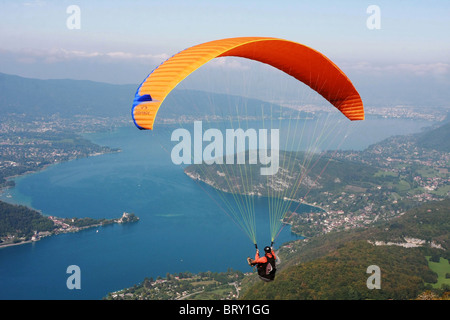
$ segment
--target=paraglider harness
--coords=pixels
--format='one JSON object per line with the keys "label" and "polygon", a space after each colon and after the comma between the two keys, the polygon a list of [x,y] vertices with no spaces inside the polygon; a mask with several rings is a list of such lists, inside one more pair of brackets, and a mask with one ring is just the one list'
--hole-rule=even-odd
{"label": "paraglider harness", "polygon": [[274,280],[276,271],[275,260],[274,256],[268,257],[266,254],[267,261],[266,263],[262,263],[257,265],[257,270],[259,277],[264,281],[268,281],[266,282],[272,281]]}
{"label": "paraglider harness", "polygon": [[[275,277],[276,269],[276,260],[272,253],[271,255],[270,253],[270,258],[266,253],[265,256],[268,262],[264,263],[258,263],[257,266],[257,271],[259,276],[261,280],[268,282],[273,281]],[[257,248],[256,244],[255,247]]]}

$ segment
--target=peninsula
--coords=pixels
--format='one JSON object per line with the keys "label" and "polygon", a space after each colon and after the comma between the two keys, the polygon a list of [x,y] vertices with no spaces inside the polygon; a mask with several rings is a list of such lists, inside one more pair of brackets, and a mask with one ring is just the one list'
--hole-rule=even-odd
{"label": "peninsula", "polygon": [[[300,203],[306,203],[322,209],[318,212],[304,213],[293,211],[287,213],[283,222],[291,224],[291,231],[302,236],[310,238],[315,235],[356,228],[366,227],[376,222],[387,221],[400,216],[407,210],[426,202],[442,200],[450,196],[449,179],[449,145],[447,140],[441,138],[450,134],[450,123],[446,122],[416,134],[391,137],[373,145],[362,151],[328,151],[321,154],[298,152],[280,151],[280,167],[277,174],[268,177],[259,175],[259,165],[238,165],[230,166],[214,164],[210,165],[205,164],[191,165],[185,168],[185,174],[194,180],[200,181],[222,192],[249,196],[272,197],[280,197],[284,200]],[[304,163],[314,164],[308,167]]]}
{"label": "peninsula", "polygon": [[110,219],[76,218],[63,218],[52,216],[45,216],[37,211],[21,205],[14,205],[0,201],[0,248],[8,246],[16,245],[38,241],[44,237],[63,233],[76,232],[89,228],[100,227],[116,223],[129,223],[138,221],[140,219],[133,213],[124,212],[120,218]]}

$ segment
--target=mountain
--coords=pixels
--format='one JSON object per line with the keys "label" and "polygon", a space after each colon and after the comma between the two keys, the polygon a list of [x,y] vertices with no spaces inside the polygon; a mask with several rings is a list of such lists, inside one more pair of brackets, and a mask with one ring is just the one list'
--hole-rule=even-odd
{"label": "mountain", "polygon": [[209,119],[219,118],[226,119],[230,116],[235,117],[261,118],[264,113],[265,118],[269,116],[275,119],[281,116],[287,117],[292,116],[299,116],[306,117],[306,113],[293,110],[289,108],[284,108],[276,104],[257,99],[240,96],[194,90],[188,90],[184,89],[180,90],[175,89],[169,95],[164,102],[164,106],[158,112],[158,117],[165,118],[190,117],[201,118],[205,117]]}
{"label": "mountain", "polygon": [[[24,114],[35,116],[50,116],[57,113],[64,118],[68,118],[78,115],[83,115],[103,117],[130,117],[131,108],[135,93],[138,85],[118,85],[82,80],[69,80],[65,79],[49,80],[32,79],[0,73],[0,117],[11,113]],[[224,94],[219,94],[193,90],[175,90],[166,99],[163,107],[158,114],[159,118],[197,117],[207,115],[225,116],[238,114],[248,116],[261,116],[263,110],[265,114],[270,114],[273,108],[276,117],[281,107],[260,100]],[[245,110],[236,110],[237,105],[244,106]],[[284,109],[283,112],[295,112],[289,109]]]}
{"label": "mountain", "polygon": [[[429,268],[426,256],[436,255],[448,260],[450,256],[450,241],[448,211],[450,199],[437,202],[432,202],[410,210],[399,218],[368,228],[339,232],[316,237],[307,241],[301,241],[282,248],[279,253],[282,261],[275,281],[271,283],[254,282],[243,289],[245,293],[240,297],[245,300],[274,299],[397,299],[414,299],[423,291],[430,288],[429,283],[437,283],[437,275]],[[371,274],[367,272],[368,267],[374,265],[380,267],[381,281],[381,289],[368,289],[367,280]]]}
{"label": "mountain", "polygon": [[[332,159],[331,154],[315,154],[308,152],[288,152],[280,150],[278,160],[280,167],[276,174],[268,176],[260,175],[260,168],[266,166],[259,163],[253,165],[243,164],[239,165],[211,164],[189,165],[184,172],[193,179],[200,180],[220,190],[230,193],[244,193],[248,195],[271,196],[289,194],[291,198],[299,199],[308,192],[312,198],[325,190],[330,192],[339,190],[349,184],[360,183],[362,187],[380,183],[381,178],[373,177],[378,170],[366,164],[342,160]],[[244,159],[249,158],[248,151]]]}
{"label": "mountain", "polygon": [[37,116],[49,116],[58,113],[61,117],[68,118],[75,115],[109,116],[114,117],[129,113],[130,107],[134,96],[135,86],[129,85],[114,85],[89,81],[73,80],[48,80],[30,79],[12,75],[0,74],[0,111],[0,115],[5,115],[9,113],[22,113]]}
{"label": "mountain", "polygon": [[450,121],[438,127],[421,133],[414,136],[416,140],[417,145],[423,148],[427,149],[431,149],[446,152],[450,152],[450,139],[447,138],[450,137]]}

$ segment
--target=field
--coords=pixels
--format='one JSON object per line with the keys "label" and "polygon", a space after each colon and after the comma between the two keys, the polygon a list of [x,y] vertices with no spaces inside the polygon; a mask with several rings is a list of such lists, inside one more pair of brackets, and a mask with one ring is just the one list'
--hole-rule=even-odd
{"label": "field", "polygon": [[446,278],[446,274],[449,273],[450,275],[450,266],[449,261],[441,257],[439,263],[431,261],[429,256],[427,256],[428,264],[431,270],[437,273],[438,275],[438,279],[437,283],[431,285],[435,288],[441,288],[441,286],[445,284],[449,286],[450,286],[450,278]]}

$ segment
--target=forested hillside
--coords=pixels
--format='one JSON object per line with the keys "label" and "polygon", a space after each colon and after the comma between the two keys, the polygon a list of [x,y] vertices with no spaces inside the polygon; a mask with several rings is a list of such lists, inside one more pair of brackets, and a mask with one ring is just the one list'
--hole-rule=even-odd
{"label": "forested hillside", "polygon": [[[245,289],[242,299],[407,299],[414,299],[425,290],[431,289],[431,284],[437,282],[437,275],[428,266],[427,256],[435,256],[449,259],[450,236],[450,223],[449,218],[450,199],[434,202],[410,210],[399,218],[364,229],[337,232],[315,237],[307,241],[301,241],[280,249],[281,262],[276,280],[272,283],[252,282],[255,284]],[[372,265],[379,266],[381,273],[381,289],[368,289],[366,283],[369,276],[366,269]],[[440,289],[448,291],[448,286]],[[450,271],[450,267],[447,262],[446,268]]]}
{"label": "forested hillside", "polygon": [[447,138],[450,137],[450,122],[447,123],[433,130],[430,130],[423,133],[417,135],[416,140],[417,138],[417,144],[424,148],[437,150],[439,151],[450,152],[450,139]]}
{"label": "forested hillside", "polygon": [[55,227],[54,223],[48,218],[42,215],[38,212],[27,207],[19,205],[13,205],[0,201],[0,237],[4,237],[8,235],[13,235],[17,237],[31,237],[35,231],[41,232],[44,231],[52,231]]}

